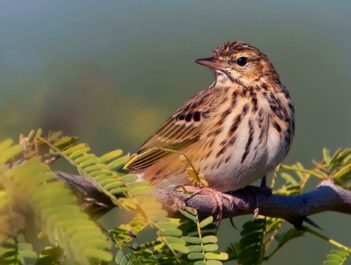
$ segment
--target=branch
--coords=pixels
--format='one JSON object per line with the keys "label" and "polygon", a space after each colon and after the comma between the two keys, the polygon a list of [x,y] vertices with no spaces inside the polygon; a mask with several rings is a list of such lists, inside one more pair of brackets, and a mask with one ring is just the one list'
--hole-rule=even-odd
{"label": "branch", "polygon": [[62,172],[56,172],[57,178],[64,181],[66,185],[70,187],[78,196],[82,201],[82,209],[87,212],[91,215],[97,218],[103,215],[115,207],[110,198],[103,193],[98,190],[85,176],[80,175],[76,175]]}
{"label": "branch", "polygon": [[[331,180],[325,180],[319,185],[316,190],[299,195],[292,196],[270,195],[258,188],[250,186],[243,189],[229,193],[222,194],[223,208],[223,218],[227,218],[242,215],[253,214],[257,207],[260,215],[282,218],[298,226],[305,220],[307,216],[327,211],[331,211],[351,214],[351,191],[345,189],[336,185]],[[197,209],[199,216],[204,217],[211,215],[215,215],[218,207],[217,203],[210,194],[201,194],[201,193],[191,196],[176,191],[162,190],[156,190],[155,195],[158,197],[170,214],[177,214],[180,207],[188,206]],[[62,179],[80,195],[91,206],[103,207],[100,213],[112,209],[114,206],[107,196],[97,190],[90,181],[84,177],[58,172],[58,177]]]}
{"label": "branch", "polygon": [[[337,185],[330,181],[323,181],[316,190],[304,194],[292,196],[268,195],[267,192],[257,189],[257,192],[252,192],[252,186],[231,193],[226,195],[223,201],[223,218],[227,218],[237,216],[251,214],[258,208],[260,215],[282,218],[296,225],[301,225],[307,216],[327,211],[331,211],[351,214],[351,192]],[[174,191],[170,192],[164,190],[158,191],[157,196],[162,202],[168,202],[164,204],[169,212],[175,213],[180,206],[185,205],[197,209],[200,217],[204,217],[215,214],[217,205],[211,196],[199,194],[187,199],[186,195]]]}

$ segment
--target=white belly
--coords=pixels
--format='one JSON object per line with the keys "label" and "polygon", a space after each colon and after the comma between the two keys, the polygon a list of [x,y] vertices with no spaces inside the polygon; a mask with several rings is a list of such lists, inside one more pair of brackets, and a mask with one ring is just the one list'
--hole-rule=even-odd
{"label": "white belly", "polygon": [[260,142],[257,136],[253,138],[251,145],[251,150],[243,162],[242,159],[248,140],[249,135],[247,134],[240,135],[235,143],[228,152],[233,152],[227,163],[221,163],[219,167],[214,168],[208,172],[203,172],[209,182],[210,186],[222,192],[238,190],[250,184],[259,178],[263,177],[270,171],[274,169],[283,159],[286,153],[284,146],[284,139],[277,134],[274,128],[270,127],[269,131],[265,132],[266,136],[264,140]]}

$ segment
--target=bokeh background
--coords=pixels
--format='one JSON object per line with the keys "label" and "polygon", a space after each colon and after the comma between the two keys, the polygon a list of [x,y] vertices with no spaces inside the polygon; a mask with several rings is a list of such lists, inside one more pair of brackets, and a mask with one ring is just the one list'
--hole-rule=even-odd
{"label": "bokeh background", "polygon": [[[113,0],[96,1],[84,0],[40,1],[0,0],[0,138],[9,137],[17,138],[19,133],[40,127],[49,130],[63,130],[68,134],[72,134],[91,144],[97,153],[102,153],[118,147],[130,152],[134,151],[174,110],[188,98],[212,82],[213,76],[208,70],[193,63],[194,59],[209,55],[212,48],[227,40],[243,40],[260,48],[270,57],[292,95],[296,108],[297,129],[293,147],[287,159],[288,163],[299,160],[310,166],[312,159],[320,159],[322,146],[334,150],[338,147],[350,145],[351,125],[350,99],[351,95],[351,1],[245,1],[177,0],[129,1]],[[330,248],[328,244],[310,236],[290,242],[273,258],[271,264],[320,264]],[[351,217],[333,213],[325,213],[312,218],[324,229],[324,233],[351,246]],[[238,239],[240,233],[225,223],[219,232],[224,244]],[[252,217],[235,218],[238,226],[244,221]]]}

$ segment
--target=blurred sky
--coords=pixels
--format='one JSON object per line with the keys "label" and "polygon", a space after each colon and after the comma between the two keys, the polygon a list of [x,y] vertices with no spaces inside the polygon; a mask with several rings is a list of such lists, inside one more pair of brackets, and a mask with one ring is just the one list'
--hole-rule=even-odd
{"label": "blurred sky", "polygon": [[[297,130],[294,144],[287,161],[300,161],[309,164],[312,159],[319,159],[322,146],[333,150],[342,146],[349,146],[351,132],[350,113],[351,84],[351,1],[262,1],[160,0],[156,1],[116,0],[93,1],[89,0],[62,1],[46,1],[0,0],[0,137],[16,137],[32,128],[58,129],[79,136],[93,146],[95,151],[101,153],[120,146],[127,151],[133,151],[185,100],[212,82],[213,75],[206,69],[192,62],[197,58],[208,56],[213,48],[225,41],[240,40],[248,42],[264,51],[271,59],[292,96],[296,109]],[[295,258],[289,264],[320,264],[330,246],[309,236],[288,244],[269,264],[280,264],[287,255]],[[324,228],[325,233],[351,246],[350,217],[337,214],[324,214],[313,218]],[[234,231],[232,237],[222,231],[228,242],[236,240],[239,234]]]}

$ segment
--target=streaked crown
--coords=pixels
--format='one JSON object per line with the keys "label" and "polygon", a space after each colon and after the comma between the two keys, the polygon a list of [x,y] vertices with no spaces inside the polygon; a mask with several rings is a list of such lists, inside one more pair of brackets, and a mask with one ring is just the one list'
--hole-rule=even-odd
{"label": "streaked crown", "polygon": [[235,63],[238,58],[245,55],[249,57],[250,57],[251,60],[266,57],[260,50],[254,47],[249,44],[238,41],[233,41],[235,42],[227,42],[213,49],[212,53],[213,57],[220,61],[231,63]]}

